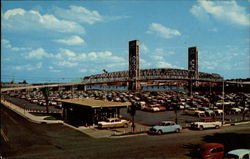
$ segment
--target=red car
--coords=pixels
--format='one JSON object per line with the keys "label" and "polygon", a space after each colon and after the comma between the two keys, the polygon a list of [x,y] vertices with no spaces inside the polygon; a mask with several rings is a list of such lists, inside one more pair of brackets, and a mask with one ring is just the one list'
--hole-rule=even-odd
{"label": "red car", "polygon": [[216,143],[209,143],[202,145],[199,150],[199,158],[204,159],[223,159],[224,155],[224,146],[222,144]]}

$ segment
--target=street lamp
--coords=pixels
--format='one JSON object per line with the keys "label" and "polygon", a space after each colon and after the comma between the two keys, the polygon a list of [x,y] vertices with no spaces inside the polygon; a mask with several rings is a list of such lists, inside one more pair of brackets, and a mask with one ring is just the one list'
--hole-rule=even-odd
{"label": "street lamp", "polygon": [[225,97],[224,93],[225,95],[224,88],[224,78],[223,80],[222,90],[222,94],[223,102],[222,100],[223,107],[223,111],[222,124],[224,124],[225,117],[225,113],[224,102],[224,95]]}

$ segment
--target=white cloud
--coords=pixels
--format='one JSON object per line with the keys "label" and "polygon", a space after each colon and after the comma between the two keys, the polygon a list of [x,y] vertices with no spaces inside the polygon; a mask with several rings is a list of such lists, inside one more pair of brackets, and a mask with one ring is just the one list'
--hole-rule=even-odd
{"label": "white cloud", "polygon": [[153,59],[158,61],[159,60],[164,60],[164,57],[162,56],[155,55],[157,56],[153,56]]}
{"label": "white cloud", "polygon": [[17,66],[13,67],[13,69],[18,70],[23,70],[30,71],[34,70],[41,69],[43,64],[41,63],[43,62],[40,62],[35,65],[27,64],[28,65]]}
{"label": "white cloud", "polygon": [[142,44],[144,43],[140,44],[140,49],[142,53],[148,53],[149,51],[148,47],[144,44]]}
{"label": "white cloud", "polygon": [[80,25],[77,23],[72,21],[60,20],[53,15],[46,14],[42,15],[37,11],[33,10],[27,11],[23,9],[19,8],[15,8],[17,9],[8,10],[3,14],[2,19],[2,23],[4,28],[11,30],[25,30],[29,31],[32,30],[36,30],[40,31],[45,29],[65,33],[78,33],[80,34],[85,33],[85,29]]}
{"label": "white cloud", "polygon": [[80,69],[79,72],[84,73],[88,71],[87,69]]}
{"label": "white cloud", "polygon": [[245,70],[249,69],[249,50],[248,48],[242,49],[244,48],[239,48],[236,46],[225,46],[227,47],[222,50],[208,51],[204,51],[202,52],[204,53],[200,54],[199,61],[203,61],[199,64],[201,70],[205,72],[218,71],[224,72],[227,71],[234,71]]}
{"label": "white cloud", "polygon": [[11,48],[12,47],[9,40],[3,39],[1,41],[2,46],[6,48]]}
{"label": "white cloud", "polygon": [[35,50],[33,50],[30,52],[23,54],[23,56],[27,59],[41,59],[45,57],[51,57],[51,55],[46,52],[43,48],[39,48]]}
{"label": "white cloud", "polygon": [[201,21],[208,21],[209,20],[209,16],[204,10],[202,6],[198,5],[194,5],[191,9],[190,11],[195,17]]}
{"label": "white cloud", "polygon": [[160,24],[156,23],[154,23],[150,24],[150,25],[147,32],[145,33],[151,34],[155,34],[160,37],[163,38],[168,39],[172,38],[176,36],[180,36],[182,34],[177,30],[168,28]]}
{"label": "white cloud", "polygon": [[76,6],[73,5],[69,6],[69,9],[57,8],[55,8],[55,13],[56,15],[65,19],[81,22],[87,23],[89,24],[93,24],[97,22],[103,21],[103,17],[99,14],[99,12],[94,10],[92,11],[86,8],[81,6]]}
{"label": "white cloud", "polygon": [[68,45],[80,45],[85,43],[85,42],[81,37],[77,36],[72,36],[67,39],[61,39],[55,40],[56,42],[61,43]]}
{"label": "white cloud", "polygon": [[167,62],[161,61],[159,62],[157,62],[157,67],[162,68],[172,68],[175,67],[171,64]]}
{"label": "white cloud", "polygon": [[58,70],[53,67],[54,66],[49,66],[48,68],[50,72],[61,72],[61,70]]}
{"label": "white cloud", "polygon": [[57,65],[67,67],[75,67],[79,64],[78,63],[66,61],[61,61],[57,63]]}
{"label": "white cloud", "polygon": [[76,53],[70,50],[66,49],[60,49],[60,52],[64,55],[70,57],[75,57],[76,55]]}
{"label": "white cloud", "polygon": [[17,47],[13,47],[10,42],[9,40],[3,39],[1,41],[3,47],[9,49],[13,51],[18,51],[31,50],[31,48]]}
{"label": "white cloud", "polygon": [[145,60],[146,59],[141,59],[140,57],[140,67],[143,68],[147,68],[151,66],[151,63]]}
{"label": "white cloud", "polygon": [[110,69],[113,68],[117,70],[119,69],[117,68],[122,68],[127,67],[127,63],[111,63],[106,65],[108,69],[109,67]]}
{"label": "white cloud", "polygon": [[250,24],[250,19],[249,21],[250,15],[244,7],[238,5],[236,1],[235,0],[227,1],[216,1],[202,0],[198,0],[198,4],[193,6],[190,11],[193,15],[200,19],[208,16],[213,17],[217,20],[221,21],[225,21],[230,23],[232,24],[236,24],[242,26],[249,26]]}

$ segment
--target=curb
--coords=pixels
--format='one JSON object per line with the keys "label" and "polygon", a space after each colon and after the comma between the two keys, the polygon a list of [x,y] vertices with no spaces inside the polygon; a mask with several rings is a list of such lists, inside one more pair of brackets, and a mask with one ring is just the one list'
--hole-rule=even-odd
{"label": "curb", "polygon": [[124,135],[116,135],[112,136],[112,135],[108,138],[124,138],[128,137],[141,136],[147,135],[147,133],[141,133],[139,134]]}
{"label": "curb", "polygon": [[235,123],[225,124],[222,126],[232,126],[245,124],[249,124],[250,122],[250,121],[247,121],[243,122],[239,122]]}

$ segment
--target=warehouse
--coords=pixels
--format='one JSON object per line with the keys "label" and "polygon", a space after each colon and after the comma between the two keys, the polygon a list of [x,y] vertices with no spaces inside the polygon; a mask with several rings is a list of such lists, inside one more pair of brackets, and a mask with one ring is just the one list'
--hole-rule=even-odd
{"label": "warehouse", "polygon": [[71,99],[59,100],[62,102],[63,112],[63,118],[64,122],[68,123],[75,126],[91,126],[97,124],[98,121],[105,120],[106,118],[115,117],[119,117],[120,115],[120,109],[129,107],[132,104],[128,102],[114,102],[103,100],[98,100],[87,98],[83,99]]}

